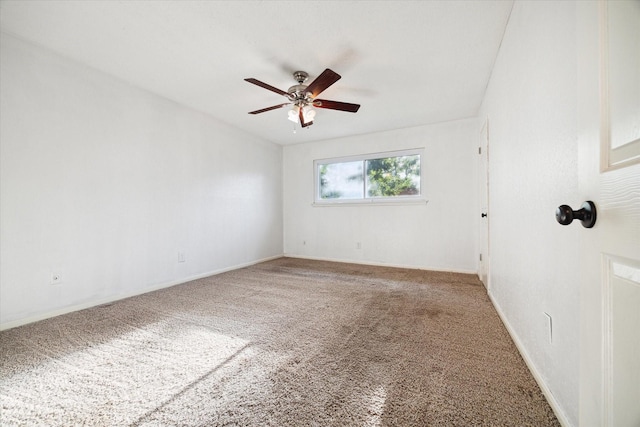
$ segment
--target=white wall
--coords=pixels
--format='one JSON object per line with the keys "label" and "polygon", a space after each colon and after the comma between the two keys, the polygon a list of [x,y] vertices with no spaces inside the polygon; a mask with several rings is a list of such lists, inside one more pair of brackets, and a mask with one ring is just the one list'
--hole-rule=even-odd
{"label": "white wall", "polygon": [[[477,184],[477,149],[479,129],[477,120],[471,119],[446,123],[284,147],[284,246],[286,255],[323,259],[476,273],[477,268]],[[424,148],[425,152],[422,167],[426,180],[424,191],[428,200],[427,204],[415,205],[371,206],[367,205],[322,207],[312,206],[314,198],[314,180],[313,161],[319,159],[406,149]],[[361,242],[361,249],[357,249],[357,242]]]}
{"label": "white wall", "polygon": [[[3,328],[77,308],[153,289],[282,254],[282,148],[254,138],[208,117],[2,33],[0,102],[1,106],[1,249],[0,324]],[[61,274],[63,283],[53,286],[49,284],[53,272]],[[185,252],[186,262],[178,263],[178,251]]]}
{"label": "white wall", "polygon": [[[481,120],[488,116],[489,128],[490,201],[489,206],[491,270],[490,293],[495,305],[504,317],[525,357],[544,383],[564,422],[578,425],[579,328],[580,261],[578,257],[579,234],[586,231],[578,223],[565,228],[555,221],[555,207],[566,203],[577,209],[582,203],[578,190],[576,109],[577,103],[576,6],[574,2],[523,2],[515,3],[480,115]],[[546,313],[552,316],[553,342],[549,342]]]}

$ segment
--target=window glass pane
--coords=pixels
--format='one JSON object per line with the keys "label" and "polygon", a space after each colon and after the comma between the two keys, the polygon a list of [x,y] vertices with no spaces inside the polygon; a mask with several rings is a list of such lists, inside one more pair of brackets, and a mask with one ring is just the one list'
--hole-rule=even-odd
{"label": "window glass pane", "polygon": [[367,182],[367,197],[386,197],[420,195],[420,155],[409,155],[407,156],[391,157],[366,160]]}
{"label": "window glass pane", "polygon": [[363,172],[363,161],[350,162],[323,164],[318,165],[319,171],[319,193],[321,199],[361,199],[364,197]]}
{"label": "window glass pane", "polygon": [[342,158],[319,160],[313,161],[316,168],[316,201],[329,204],[333,202],[347,201],[355,203],[392,202],[397,199],[416,201],[422,200],[421,179],[421,149],[394,152],[365,154],[360,156],[353,156]]}

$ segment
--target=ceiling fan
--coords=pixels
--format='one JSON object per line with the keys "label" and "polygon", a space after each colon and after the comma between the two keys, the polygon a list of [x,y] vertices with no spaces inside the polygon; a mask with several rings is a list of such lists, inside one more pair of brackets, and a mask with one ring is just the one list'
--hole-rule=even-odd
{"label": "ceiling fan", "polygon": [[293,104],[293,108],[289,111],[289,120],[300,123],[303,128],[312,125],[315,114],[313,107],[337,110],[355,113],[360,108],[360,104],[355,104],[321,99],[315,98],[322,92],[342,77],[338,74],[330,69],[325,69],[319,76],[308,85],[303,84],[308,78],[308,73],[301,71],[296,71],[292,74],[298,84],[290,87],[286,92],[253,78],[246,78],[244,80],[284,96],[290,101],[288,102],[273,106],[250,112],[248,114],[257,114],[281,108],[285,106]]}

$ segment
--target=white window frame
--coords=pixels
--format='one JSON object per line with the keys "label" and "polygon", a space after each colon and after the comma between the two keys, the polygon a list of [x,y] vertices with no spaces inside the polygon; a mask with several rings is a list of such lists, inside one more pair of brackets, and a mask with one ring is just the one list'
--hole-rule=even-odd
{"label": "white window frame", "polygon": [[[369,205],[393,205],[416,204],[425,204],[429,201],[425,197],[424,148],[415,148],[395,151],[380,152],[332,158],[320,159],[314,160],[313,164],[314,172],[314,199],[313,206],[346,206]],[[365,197],[361,199],[324,199],[320,198],[320,186],[319,167],[326,164],[351,162],[393,157],[411,156],[412,155],[420,155],[420,193],[415,195],[376,197],[366,197],[366,190]],[[364,183],[362,184],[366,186],[366,170],[364,170]]]}

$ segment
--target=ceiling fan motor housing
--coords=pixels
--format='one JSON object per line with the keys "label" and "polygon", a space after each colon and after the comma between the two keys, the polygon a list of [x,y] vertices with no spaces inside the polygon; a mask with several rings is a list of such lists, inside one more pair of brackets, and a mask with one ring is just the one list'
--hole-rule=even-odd
{"label": "ceiling fan motor housing", "polygon": [[308,73],[303,71],[295,71],[293,74],[294,79],[300,84],[292,86],[288,89],[288,98],[298,106],[303,106],[308,104],[312,102],[312,98],[307,94],[306,90],[308,86],[303,84],[308,78]]}
{"label": "ceiling fan motor housing", "polygon": [[299,84],[300,85],[295,85],[289,88],[287,92],[288,92],[288,98],[293,102],[310,102],[311,100],[310,96],[306,93],[307,85]]}

